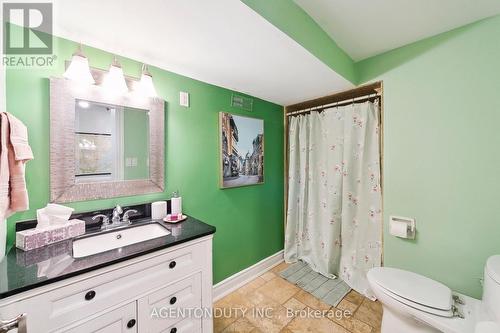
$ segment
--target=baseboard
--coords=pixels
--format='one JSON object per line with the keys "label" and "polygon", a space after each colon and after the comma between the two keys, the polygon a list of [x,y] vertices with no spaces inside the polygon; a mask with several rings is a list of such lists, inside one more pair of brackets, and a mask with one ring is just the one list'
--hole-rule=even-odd
{"label": "baseboard", "polygon": [[218,300],[232,292],[281,263],[284,259],[283,260],[284,251],[282,250],[237,273],[221,281],[213,286],[213,300],[214,302]]}

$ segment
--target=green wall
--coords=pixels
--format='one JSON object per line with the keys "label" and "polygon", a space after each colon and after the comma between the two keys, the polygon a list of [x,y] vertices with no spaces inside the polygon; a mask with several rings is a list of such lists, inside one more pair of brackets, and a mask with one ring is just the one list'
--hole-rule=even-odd
{"label": "green wall", "polygon": [[357,76],[354,62],[345,51],[341,49],[319,25],[299,6],[293,0],[241,0],[247,5],[264,18],[294,40],[329,67],[342,76],[353,83],[357,83]]}
{"label": "green wall", "polygon": [[[76,203],[68,205],[80,212],[110,207],[118,203],[124,205],[166,199],[172,191],[179,190],[183,198],[184,211],[191,215],[217,227],[214,243],[214,283],[253,264],[283,249],[283,107],[255,98],[252,113],[229,107],[231,91],[156,68],[150,67],[158,94],[166,100],[166,189],[165,193]],[[63,75],[64,61],[70,59],[78,44],[59,38],[54,39],[58,65],[51,69],[7,69],[6,77],[7,110],[24,122],[29,129],[30,143],[36,159],[27,164],[26,176],[30,200],[30,211],[18,213],[8,220],[8,244],[12,245],[14,238],[14,221],[35,218],[36,209],[47,205],[49,197],[49,77]],[[221,110],[264,119],[266,142],[265,184],[224,190],[219,189],[218,114]],[[111,63],[112,55],[96,49],[84,47],[92,67],[107,69]],[[135,61],[119,57],[126,75],[139,77],[141,64]],[[180,107],[178,100],[180,90],[190,92],[191,106],[187,108]]]}
{"label": "green wall", "polygon": [[[361,62],[357,65],[361,81],[384,80],[384,212],[385,220],[384,251],[385,265],[411,270],[440,281],[460,292],[479,298],[482,290],[479,280],[483,274],[483,267],[488,256],[500,253],[499,191],[500,187],[500,128],[500,17],[495,17],[407,46]],[[399,239],[388,234],[388,219],[391,214],[416,217],[418,234],[415,241]]]}

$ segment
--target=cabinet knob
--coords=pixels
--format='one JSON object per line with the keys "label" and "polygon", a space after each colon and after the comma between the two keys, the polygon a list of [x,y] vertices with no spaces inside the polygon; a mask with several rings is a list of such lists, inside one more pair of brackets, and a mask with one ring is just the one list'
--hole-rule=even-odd
{"label": "cabinet knob", "polygon": [[173,261],[169,263],[169,268],[172,269],[176,266],[176,261]]}
{"label": "cabinet knob", "polygon": [[136,320],[134,319],[130,319],[132,320],[129,320],[127,324],[127,328],[131,328],[135,326],[136,322]]}
{"label": "cabinet knob", "polygon": [[89,291],[85,294],[85,299],[88,301],[92,300],[96,295],[96,292],[93,290]]}
{"label": "cabinet knob", "polygon": [[172,297],[170,300],[170,304],[172,305],[176,303],[177,299],[176,297]]}
{"label": "cabinet knob", "polygon": [[171,329],[170,332],[171,333],[176,333],[177,331],[177,327],[176,329],[175,327]]}

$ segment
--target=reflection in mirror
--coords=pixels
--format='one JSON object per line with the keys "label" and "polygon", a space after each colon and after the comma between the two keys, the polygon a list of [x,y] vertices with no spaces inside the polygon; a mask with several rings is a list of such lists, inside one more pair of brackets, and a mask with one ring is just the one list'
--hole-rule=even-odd
{"label": "reflection in mirror", "polygon": [[141,180],[150,178],[149,165],[149,114],[148,110],[94,102],[81,99],[77,99],[75,105],[75,183],[88,183],[108,181]]}

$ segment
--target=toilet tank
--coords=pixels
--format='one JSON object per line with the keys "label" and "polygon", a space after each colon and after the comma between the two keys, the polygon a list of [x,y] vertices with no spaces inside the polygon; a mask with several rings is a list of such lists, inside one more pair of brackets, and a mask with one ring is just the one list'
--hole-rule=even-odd
{"label": "toilet tank", "polygon": [[492,315],[494,320],[500,324],[500,255],[496,255],[489,258],[485,266],[484,277],[483,300],[483,304],[486,308],[490,315]]}

